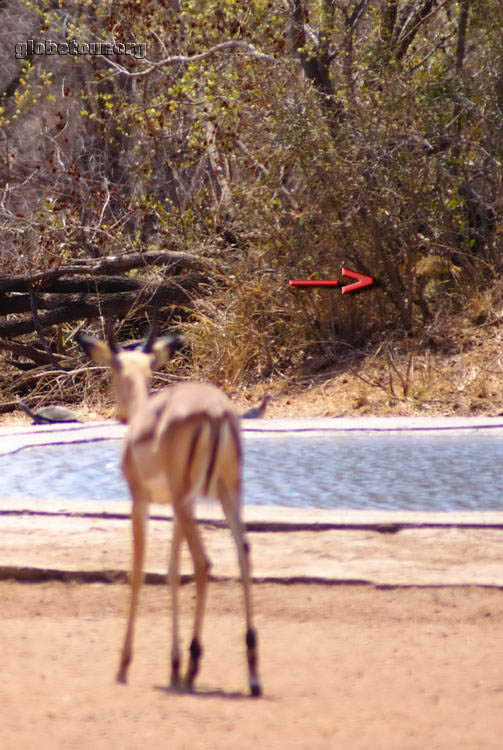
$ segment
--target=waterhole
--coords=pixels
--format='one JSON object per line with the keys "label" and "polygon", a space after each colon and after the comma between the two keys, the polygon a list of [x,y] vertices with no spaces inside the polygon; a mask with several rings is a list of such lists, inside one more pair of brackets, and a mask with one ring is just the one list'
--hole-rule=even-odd
{"label": "waterhole", "polygon": [[[503,430],[466,430],[451,432],[359,432],[355,433],[339,432],[306,436],[295,434],[245,436],[244,499],[248,503],[297,507],[440,511],[461,510],[503,510]],[[120,440],[104,440],[23,449],[14,454],[0,456],[3,496],[62,499],[125,500],[129,493],[119,470]]]}

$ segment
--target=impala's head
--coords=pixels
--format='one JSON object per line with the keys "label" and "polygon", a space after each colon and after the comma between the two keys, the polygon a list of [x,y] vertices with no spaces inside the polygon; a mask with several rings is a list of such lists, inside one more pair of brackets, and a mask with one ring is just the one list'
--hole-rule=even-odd
{"label": "impala's head", "polygon": [[132,411],[141,399],[148,395],[152,372],[169,360],[177,347],[178,343],[177,339],[171,336],[157,339],[151,331],[145,343],[141,348],[133,350],[120,350],[110,335],[108,344],[86,334],[79,333],[75,338],[88,357],[97,364],[105,365],[111,368],[117,403],[117,418],[124,423],[128,422]]}

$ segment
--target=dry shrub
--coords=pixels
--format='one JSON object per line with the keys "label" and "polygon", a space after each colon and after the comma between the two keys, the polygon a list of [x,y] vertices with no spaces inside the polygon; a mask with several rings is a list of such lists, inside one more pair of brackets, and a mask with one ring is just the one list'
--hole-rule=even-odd
{"label": "dry shrub", "polygon": [[288,288],[284,282],[276,282],[269,274],[255,275],[251,280],[236,273],[233,278],[228,278],[225,288],[220,288],[195,302],[195,308],[190,320],[180,326],[183,337],[191,350],[193,377],[208,379],[234,389],[240,383],[251,382],[277,374],[284,368],[299,360],[301,353],[292,343],[299,332],[294,309],[288,299]]}

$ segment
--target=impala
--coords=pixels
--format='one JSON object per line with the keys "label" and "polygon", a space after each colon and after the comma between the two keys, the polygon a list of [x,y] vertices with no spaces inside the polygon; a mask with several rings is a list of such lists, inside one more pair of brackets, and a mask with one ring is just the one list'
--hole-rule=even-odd
{"label": "impala", "polygon": [[[118,419],[128,425],[123,449],[122,470],[130,489],[132,500],[133,556],[129,612],[117,678],[118,682],[125,683],[132,656],[135,619],[143,576],[148,508],[151,501],[173,504],[173,528],[168,576],[172,602],[171,687],[192,690],[201,655],[201,635],[210,563],[206,555],[195,515],[195,500],[200,497],[211,497],[219,500],[236,545],[244,594],[247,656],[251,696],[260,696],[261,688],[257,672],[257,636],[253,626],[249,550],[240,516],[242,459],[239,421],[227,396],[212,385],[192,382],[174,385],[153,395],[148,395],[152,371],[170,359],[177,342],[173,337],[158,339],[151,333],[141,350],[119,351],[110,335],[108,344],[86,334],[77,335],[77,340],[85,352],[95,363],[110,366],[116,394]],[[184,539],[187,543],[193,562],[196,587],[196,602],[188,666],[183,681],[180,676],[180,644],[178,620],[178,599],[180,547]]]}

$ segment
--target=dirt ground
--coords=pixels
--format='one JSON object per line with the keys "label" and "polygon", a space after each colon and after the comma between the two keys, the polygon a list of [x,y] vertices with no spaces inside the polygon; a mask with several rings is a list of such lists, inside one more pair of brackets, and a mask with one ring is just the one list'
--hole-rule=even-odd
{"label": "dirt ground", "polygon": [[[254,586],[264,697],[255,700],[247,696],[240,586],[234,582],[212,584],[205,627],[203,664],[195,695],[177,694],[166,689],[169,630],[168,593],[163,585],[145,586],[137,632],[136,651],[127,687],[113,681],[123,628],[127,589],[125,584],[20,583],[5,580],[0,583],[2,660],[0,745],[2,750],[105,749],[137,750],[147,747],[228,750],[238,748],[333,750],[501,749],[503,726],[503,592],[497,588],[472,587],[406,588],[381,589],[371,586],[258,584]],[[188,641],[193,593],[192,585],[185,585],[182,594],[184,636]]]}

